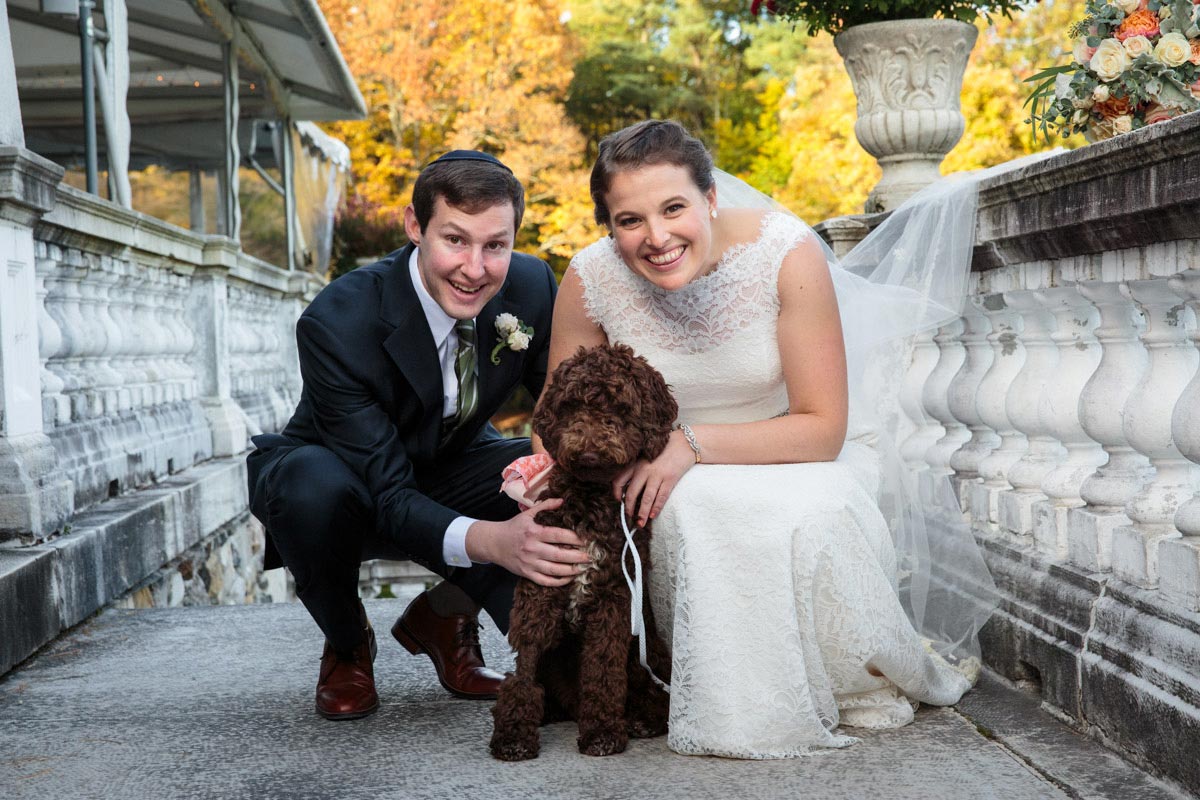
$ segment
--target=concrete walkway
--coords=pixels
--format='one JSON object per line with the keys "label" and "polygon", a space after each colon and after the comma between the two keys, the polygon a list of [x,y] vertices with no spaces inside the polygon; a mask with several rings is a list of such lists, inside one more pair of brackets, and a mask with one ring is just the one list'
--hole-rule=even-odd
{"label": "concrete walkway", "polygon": [[[299,604],[104,612],[68,633],[0,681],[0,798],[491,798],[709,798],[900,799],[975,798],[1102,798],[1152,800],[1185,797],[1040,712],[1036,699],[988,678],[956,709],[922,709],[915,723],[899,731],[865,732],[860,745],[801,760],[754,762],[677,756],[668,750],[664,739],[632,742],[625,754],[601,759],[578,755],[572,723],[543,728],[543,755],[535,761],[509,765],[489,758],[490,703],[454,699],[439,688],[428,660],[411,657],[385,633],[408,599],[368,602],[368,612],[381,636],[376,672],[383,707],[366,720],[330,723],[311,710],[321,639]],[[485,630],[484,650],[490,664],[509,669],[512,660],[505,641],[493,629]]]}

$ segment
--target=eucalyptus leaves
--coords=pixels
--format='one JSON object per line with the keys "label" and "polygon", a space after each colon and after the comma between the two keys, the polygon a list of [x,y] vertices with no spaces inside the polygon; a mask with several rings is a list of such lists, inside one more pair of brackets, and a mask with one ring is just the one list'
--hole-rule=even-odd
{"label": "eucalyptus leaves", "polygon": [[1072,64],[1046,68],[1027,80],[1037,84],[1026,104],[1031,107],[1029,122],[1048,139],[1053,131],[1065,136],[1084,131],[1093,142],[1200,109],[1200,0],[1088,0],[1085,18],[1072,27],[1069,34],[1075,38]]}

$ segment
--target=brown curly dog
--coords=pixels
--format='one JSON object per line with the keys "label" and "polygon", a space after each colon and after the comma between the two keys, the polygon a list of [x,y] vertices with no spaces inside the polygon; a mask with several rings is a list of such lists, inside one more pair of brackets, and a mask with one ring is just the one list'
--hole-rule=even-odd
{"label": "brown curly dog", "polygon": [[[578,748],[584,754],[599,756],[623,752],[629,737],[655,737],[667,732],[668,695],[655,684],[639,662],[638,647],[631,634],[631,595],[620,565],[625,538],[610,482],[621,470],[640,459],[652,460],[665,448],[678,407],[661,375],[628,347],[604,345],[581,350],[559,365],[534,414],[534,428],[556,463],[544,496],[564,498],[560,508],[539,513],[537,522],[573,530],[585,542],[592,561],[586,571],[565,587],[544,587],[524,579],[517,584],[508,638],[516,653],[516,672],[505,676],[493,712],[495,723],[489,749],[495,758],[512,761],[535,758],[539,750],[539,724],[570,719],[578,721]],[[657,634],[645,590],[642,601],[646,616],[648,662],[657,676],[669,682],[670,657]],[[649,526],[636,531],[634,541],[644,569],[649,570]]]}

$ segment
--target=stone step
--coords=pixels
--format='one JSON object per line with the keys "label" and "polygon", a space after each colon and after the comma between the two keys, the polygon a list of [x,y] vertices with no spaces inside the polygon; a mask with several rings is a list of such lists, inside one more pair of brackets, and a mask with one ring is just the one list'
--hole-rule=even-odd
{"label": "stone step", "polygon": [[[367,611],[381,637],[376,669],[382,707],[364,720],[333,723],[317,717],[312,708],[321,639],[314,624],[299,604],[104,611],[62,636],[0,681],[0,784],[4,798],[82,797],[99,798],[627,798],[887,798],[891,800],[977,797],[1039,800],[1068,797],[1161,800],[1185,797],[1038,710],[1038,701],[989,677],[956,709],[922,708],[914,724],[896,731],[859,731],[861,744],[811,758],[757,762],[677,756],[662,739],[634,741],[623,755],[600,759],[579,755],[571,722],[543,728],[542,757],[519,765],[496,762],[486,752],[492,724],[490,703],[455,699],[440,689],[428,660],[410,656],[386,633],[419,586],[399,586],[398,599],[368,601]],[[488,663],[509,670],[513,661],[504,638],[487,622],[481,639]]]}

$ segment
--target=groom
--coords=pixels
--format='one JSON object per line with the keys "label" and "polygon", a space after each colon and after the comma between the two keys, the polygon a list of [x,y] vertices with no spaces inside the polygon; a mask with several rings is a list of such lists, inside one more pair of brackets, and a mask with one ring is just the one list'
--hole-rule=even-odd
{"label": "groom", "polygon": [[[447,579],[416,598],[396,622],[391,632],[409,652],[428,654],[445,689],[466,698],[494,698],[501,676],[483,665],[475,622],[480,606],[506,631],[516,574],[549,586],[568,583],[587,559],[572,531],[536,525],[533,515],[560,502],[552,499],[523,513],[499,489],[501,468],[531,451],[528,439],[503,439],[487,421],[520,383],[537,397],[545,378],[555,278],[544,261],[511,251],[524,209],[524,190],[509,168],[486,153],[457,150],[443,156],[421,171],[404,218],[410,245],[332,282],[315,298],[296,325],[303,390],[296,411],[282,433],[257,436],[247,463],[251,511],[268,530],[266,569],[286,565],[294,574],[298,595],[326,637],[316,694],[316,712],[329,719],[361,718],[379,707],[372,667],[377,644],[357,593],[360,561],[373,558],[411,559]],[[507,335],[514,319],[533,331],[530,338]]]}

